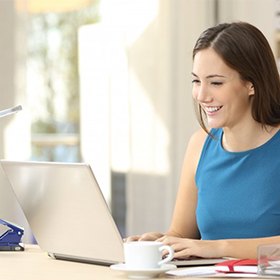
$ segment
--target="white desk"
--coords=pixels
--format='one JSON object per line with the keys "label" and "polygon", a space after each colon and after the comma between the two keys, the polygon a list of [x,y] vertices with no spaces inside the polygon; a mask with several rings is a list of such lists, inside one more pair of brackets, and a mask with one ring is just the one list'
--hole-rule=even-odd
{"label": "white desk", "polygon": [[[128,279],[125,275],[120,272],[111,270],[109,267],[75,262],[55,260],[49,257],[46,253],[41,251],[38,246],[30,245],[22,252],[0,252],[0,279],[3,280],[53,280],[59,279],[64,280],[104,280],[113,280]],[[174,277],[163,274],[159,279],[175,279]],[[178,278],[181,279],[204,280],[208,278]],[[261,279],[259,278],[249,278],[252,279]],[[217,278],[220,279],[227,279],[225,278]]]}

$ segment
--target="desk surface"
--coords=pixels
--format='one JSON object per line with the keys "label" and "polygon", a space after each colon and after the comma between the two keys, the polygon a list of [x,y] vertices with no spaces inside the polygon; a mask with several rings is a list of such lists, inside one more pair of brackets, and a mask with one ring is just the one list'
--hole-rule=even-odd
{"label": "desk surface", "polygon": [[[69,280],[73,279],[88,280],[86,279],[94,280],[92,279],[113,280],[128,279],[125,275],[118,271],[114,271],[108,267],[67,261],[55,260],[51,258],[36,245],[27,245],[24,252],[0,252],[1,269],[0,272],[0,279],[11,280],[30,280],[34,279],[47,280],[65,279]],[[174,279],[174,277],[163,274],[157,279]],[[182,279],[191,279],[204,280],[208,278],[179,278]],[[261,279],[259,278],[249,278],[252,279]],[[227,279],[225,278],[217,278],[220,279]]]}

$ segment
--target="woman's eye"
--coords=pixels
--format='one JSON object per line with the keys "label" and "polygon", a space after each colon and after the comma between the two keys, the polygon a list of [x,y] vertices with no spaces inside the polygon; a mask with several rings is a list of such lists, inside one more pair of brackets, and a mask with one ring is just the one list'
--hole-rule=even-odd
{"label": "woman's eye", "polygon": [[211,82],[212,85],[214,85],[218,86],[224,84],[221,82]]}
{"label": "woman's eye", "polygon": [[197,79],[193,79],[192,81],[193,85],[194,83],[198,83],[201,82]]}

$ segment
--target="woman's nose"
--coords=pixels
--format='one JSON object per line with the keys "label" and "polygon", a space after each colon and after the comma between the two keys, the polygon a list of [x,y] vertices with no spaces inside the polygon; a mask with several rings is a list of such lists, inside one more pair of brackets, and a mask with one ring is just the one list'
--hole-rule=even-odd
{"label": "woman's nose", "polygon": [[208,90],[204,87],[206,86],[200,85],[197,89],[196,91],[195,98],[197,101],[207,103],[207,102],[211,102],[213,98],[212,97]]}

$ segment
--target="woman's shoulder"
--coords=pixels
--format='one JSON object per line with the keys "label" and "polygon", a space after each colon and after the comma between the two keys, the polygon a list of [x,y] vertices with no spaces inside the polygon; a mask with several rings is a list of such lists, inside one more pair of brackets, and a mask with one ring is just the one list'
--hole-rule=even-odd
{"label": "woman's shoulder", "polygon": [[199,129],[193,133],[190,139],[189,145],[190,144],[193,148],[195,147],[200,148],[204,145],[205,141],[208,136],[208,133],[202,129]]}
{"label": "woman's shoulder", "polygon": [[194,161],[197,165],[199,159],[205,142],[208,136],[207,132],[206,132],[202,129],[198,129],[198,130],[194,132],[190,138],[187,150],[188,158],[194,160]]}

